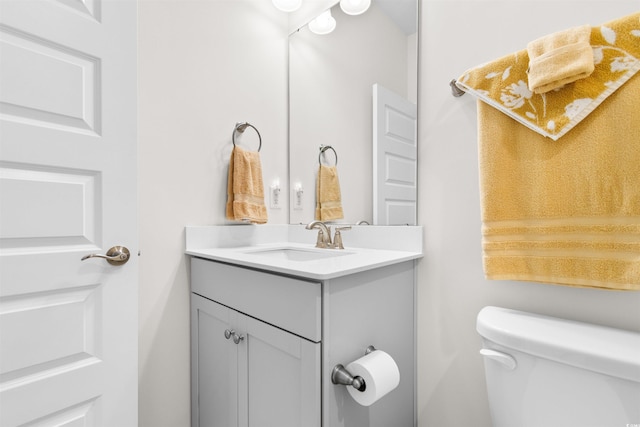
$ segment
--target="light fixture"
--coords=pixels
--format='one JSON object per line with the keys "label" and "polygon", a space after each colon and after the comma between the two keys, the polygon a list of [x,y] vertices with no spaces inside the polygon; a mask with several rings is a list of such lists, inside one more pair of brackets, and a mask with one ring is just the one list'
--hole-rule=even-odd
{"label": "light fixture", "polygon": [[335,29],[336,25],[336,20],[332,16],[330,10],[326,10],[313,20],[309,24],[309,30],[316,34],[322,35],[331,33]]}
{"label": "light fixture", "polygon": [[284,12],[292,12],[300,8],[301,4],[302,4],[302,0],[272,0],[274,6],[280,10]]}
{"label": "light fixture", "polygon": [[358,15],[363,13],[367,11],[371,4],[371,0],[340,0],[340,6],[342,10],[345,14],[352,15]]}

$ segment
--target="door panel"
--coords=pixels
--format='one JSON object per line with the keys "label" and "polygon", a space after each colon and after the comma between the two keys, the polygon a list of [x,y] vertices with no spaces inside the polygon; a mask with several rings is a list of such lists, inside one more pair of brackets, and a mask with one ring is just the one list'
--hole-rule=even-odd
{"label": "door panel", "polygon": [[18,378],[41,372],[45,367],[49,370],[66,365],[98,361],[101,355],[96,345],[101,336],[97,307],[102,303],[101,290],[96,286],[88,286],[80,288],[73,288],[52,292],[28,294],[2,299],[2,318],[3,326],[0,330],[0,340],[6,348],[0,361],[0,371],[8,377]]}
{"label": "door panel", "polygon": [[90,55],[8,26],[0,26],[0,48],[2,52],[2,100],[0,110],[5,120],[22,123],[90,134],[98,134],[100,95],[100,60]]}
{"label": "door panel", "polygon": [[137,426],[137,257],[132,257],[125,265],[114,267],[100,259],[80,260],[89,253],[104,253],[113,245],[126,245],[135,256],[137,252],[136,119],[136,1],[0,0],[0,195],[0,408],[0,425],[72,425]]}
{"label": "door panel", "polygon": [[99,220],[99,175],[90,171],[68,170],[56,168],[35,168],[31,166],[0,162],[0,192],[3,196],[0,208],[0,239],[3,249],[16,251],[22,248],[30,248],[52,246],[90,245],[87,249],[97,249],[97,243]]}

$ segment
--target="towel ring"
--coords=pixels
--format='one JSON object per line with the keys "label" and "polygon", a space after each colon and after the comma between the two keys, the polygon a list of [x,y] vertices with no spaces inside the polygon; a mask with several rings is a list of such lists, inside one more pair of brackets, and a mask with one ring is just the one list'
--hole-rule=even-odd
{"label": "towel ring", "polygon": [[262,143],[260,134],[256,127],[247,122],[240,122],[235,124],[234,130],[232,134],[232,140],[234,147],[236,146],[235,139],[236,132],[242,133],[247,129],[245,128],[250,127],[254,129],[258,136],[259,140],[259,146],[257,151],[260,152]]}
{"label": "towel ring", "polygon": [[320,166],[321,164],[322,166],[321,158],[325,151],[329,150],[329,149],[334,152],[335,159],[335,163],[334,166],[337,166],[338,160],[337,152],[335,150],[332,146],[327,146],[321,145],[319,148],[320,152],[318,158]]}

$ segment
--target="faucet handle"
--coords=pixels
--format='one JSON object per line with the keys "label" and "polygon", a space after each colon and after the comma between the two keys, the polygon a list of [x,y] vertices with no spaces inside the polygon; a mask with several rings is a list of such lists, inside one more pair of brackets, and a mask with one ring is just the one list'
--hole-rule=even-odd
{"label": "faucet handle", "polygon": [[344,249],[344,248],[341,235],[341,231],[344,230],[349,230],[353,227],[349,226],[346,226],[342,227],[336,227],[336,229],[333,241],[333,247],[336,249]]}
{"label": "faucet handle", "polygon": [[323,230],[319,228],[318,232],[316,246],[318,248],[327,248],[327,244],[325,239]]}

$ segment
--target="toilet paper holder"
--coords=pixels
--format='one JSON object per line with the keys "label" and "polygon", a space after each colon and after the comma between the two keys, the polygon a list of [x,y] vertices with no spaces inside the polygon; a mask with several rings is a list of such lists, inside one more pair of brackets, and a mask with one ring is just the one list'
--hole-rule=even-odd
{"label": "toilet paper holder", "polygon": [[[350,374],[342,364],[338,364],[334,366],[332,371],[331,378],[332,383],[338,385],[348,385],[352,386],[360,392],[364,392],[366,389],[366,383],[364,379],[360,376],[354,376]],[[365,351],[366,356],[377,349],[373,345],[369,345]]]}

